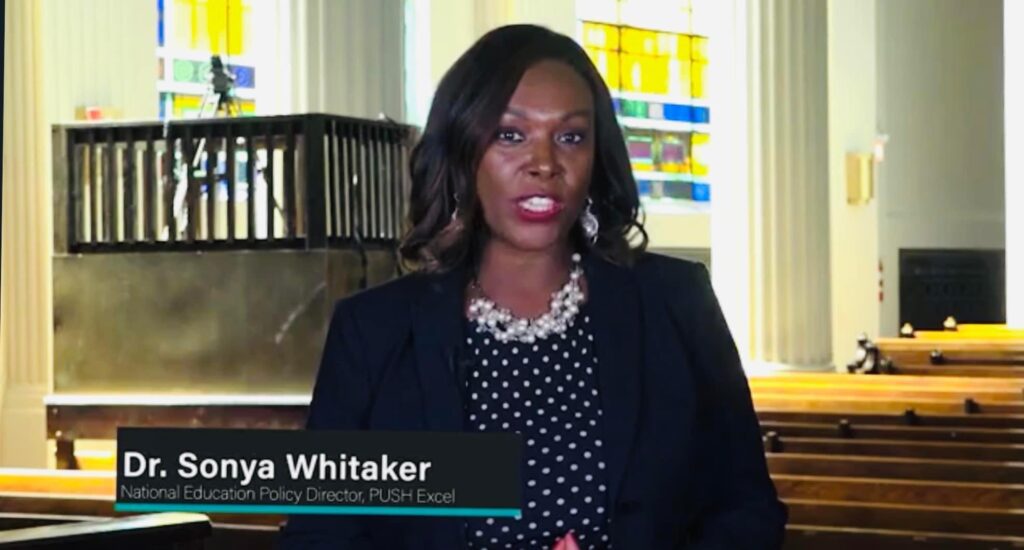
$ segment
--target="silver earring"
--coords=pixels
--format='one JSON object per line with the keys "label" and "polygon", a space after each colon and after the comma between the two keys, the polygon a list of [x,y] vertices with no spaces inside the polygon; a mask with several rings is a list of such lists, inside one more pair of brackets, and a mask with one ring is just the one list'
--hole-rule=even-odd
{"label": "silver earring", "polygon": [[458,194],[453,194],[453,197],[455,204],[451,217],[451,221],[453,222],[457,221],[459,209],[459,199]]}
{"label": "silver earring", "polygon": [[593,200],[588,196],[584,212],[580,219],[581,224],[584,234],[591,244],[595,244],[598,238],[599,226],[599,220],[592,210]]}

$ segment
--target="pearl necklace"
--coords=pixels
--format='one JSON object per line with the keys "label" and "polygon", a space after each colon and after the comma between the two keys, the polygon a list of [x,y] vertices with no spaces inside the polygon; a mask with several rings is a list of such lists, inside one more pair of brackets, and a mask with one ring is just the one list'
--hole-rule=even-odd
{"label": "pearl necklace", "polygon": [[[515,341],[525,343],[532,343],[539,339],[544,339],[551,335],[564,333],[572,324],[584,297],[579,282],[583,272],[580,266],[580,254],[572,254],[573,265],[568,282],[551,296],[549,311],[534,319],[519,318],[515,316],[506,308],[502,308],[485,296],[471,299],[469,307],[469,318],[477,323],[477,332],[489,332],[500,342]],[[473,286],[483,294],[478,284],[474,281]]]}

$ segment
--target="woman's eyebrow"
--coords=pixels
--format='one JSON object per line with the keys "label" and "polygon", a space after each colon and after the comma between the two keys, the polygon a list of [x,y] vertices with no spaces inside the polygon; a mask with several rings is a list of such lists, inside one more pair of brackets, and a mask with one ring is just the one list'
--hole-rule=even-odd
{"label": "woman's eyebrow", "polygon": [[[559,118],[563,121],[576,117],[582,117],[591,118],[593,113],[592,109],[588,108],[584,108],[571,111],[566,113]],[[509,116],[519,118],[530,118],[528,114],[521,110],[513,108],[507,108],[503,116]]]}

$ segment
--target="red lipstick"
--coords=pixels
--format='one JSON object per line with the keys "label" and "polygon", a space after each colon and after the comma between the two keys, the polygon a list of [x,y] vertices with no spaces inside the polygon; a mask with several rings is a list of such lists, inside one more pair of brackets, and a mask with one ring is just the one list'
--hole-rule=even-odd
{"label": "red lipstick", "polygon": [[537,194],[520,196],[516,201],[516,208],[517,214],[521,220],[528,222],[542,223],[552,221],[558,217],[564,206],[561,200],[551,195]]}

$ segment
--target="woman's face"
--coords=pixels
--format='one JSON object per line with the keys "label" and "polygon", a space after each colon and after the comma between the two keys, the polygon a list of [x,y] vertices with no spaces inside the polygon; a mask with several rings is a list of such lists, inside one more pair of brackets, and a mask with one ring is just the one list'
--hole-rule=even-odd
{"label": "woman's face", "polygon": [[500,120],[497,132],[485,151],[477,172],[477,192],[491,236],[514,248],[526,251],[541,251],[559,247],[564,244],[583,207],[588,191],[594,157],[594,117],[593,100],[586,82],[568,65],[555,61],[542,61],[525,72]]}

